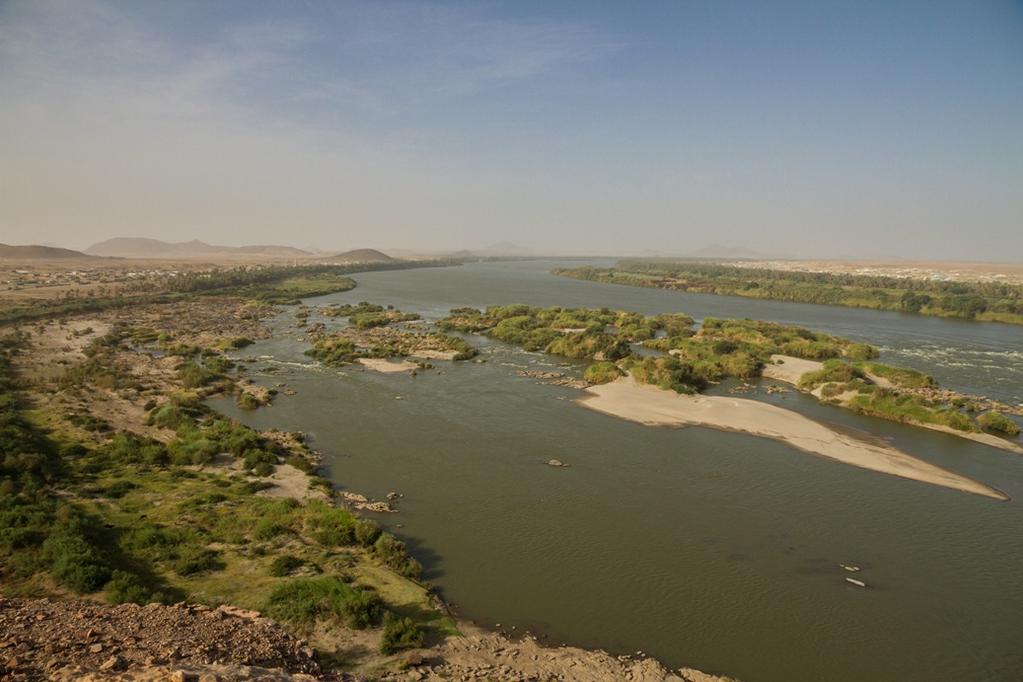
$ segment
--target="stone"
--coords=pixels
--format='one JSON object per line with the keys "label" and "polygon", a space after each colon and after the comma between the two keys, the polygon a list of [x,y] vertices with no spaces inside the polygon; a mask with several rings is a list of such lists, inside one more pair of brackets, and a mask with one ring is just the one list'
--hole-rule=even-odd
{"label": "stone", "polygon": [[124,663],[122,659],[115,655],[107,659],[100,667],[100,671],[106,671],[117,670],[123,667]]}

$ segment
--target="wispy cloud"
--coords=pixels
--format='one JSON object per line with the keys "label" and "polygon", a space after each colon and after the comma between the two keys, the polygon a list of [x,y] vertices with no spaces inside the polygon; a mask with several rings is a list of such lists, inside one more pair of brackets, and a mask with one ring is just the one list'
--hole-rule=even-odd
{"label": "wispy cloud", "polygon": [[[483,6],[418,3],[349,3],[325,8],[320,21],[244,16],[212,26],[209,39],[195,43],[131,11],[133,5],[117,5],[101,0],[42,0],[35,2],[14,0],[0,10],[0,55],[6,67],[0,74],[0,89],[63,87],[70,93],[120,90],[167,110],[201,110],[214,104],[240,106],[248,102],[282,117],[291,108],[298,118],[309,113],[300,106],[284,106],[289,102],[315,102],[357,114],[359,109],[397,112],[547,74],[605,57],[622,46],[583,24],[559,21],[528,21],[484,16]],[[280,106],[266,108],[267,101]]]}
{"label": "wispy cloud", "polygon": [[501,191],[493,179],[468,172],[430,147],[432,133],[421,112],[510,83],[526,83],[607,55],[616,47],[581,25],[487,17],[478,6],[373,3],[320,6],[321,16],[215,16],[187,30],[145,14],[148,8],[102,0],[14,0],[0,5],[0,116],[0,226],[9,240],[30,240],[39,229],[50,231],[50,241],[91,233],[96,239],[114,232],[203,236],[242,224],[253,238],[270,241],[283,225],[294,225],[322,243],[350,244],[355,231],[406,230],[445,224],[450,244],[475,226],[474,213]]}

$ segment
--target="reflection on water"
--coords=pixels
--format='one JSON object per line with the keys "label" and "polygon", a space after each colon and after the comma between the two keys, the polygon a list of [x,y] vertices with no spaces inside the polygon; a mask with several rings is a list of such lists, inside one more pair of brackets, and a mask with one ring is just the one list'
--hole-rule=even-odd
{"label": "reflection on water", "polygon": [[[273,357],[250,365],[258,382],[285,383],[298,394],[278,396],[274,407],[243,414],[226,401],[218,406],[253,426],[304,429],[326,455],[336,484],[380,498],[392,489],[404,493],[399,514],[380,519],[406,538],[443,594],[468,618],[542,630],[552,640],[651,653],[674,665],[688,664],[750,680],[1018,680],[1023,664],[1019,635],[1023,621],[1023,515],[1017,502],[1002,503],[865,471],[806,455],[772,441],[703,429],[648,428],[597,414],[572,403],[578,392],[515,376],[520,368],[578,370],[579,365],[481,340],[482,363],[436,363],[441,371],[410,376],[311,367],[287,313],[280,334],[242,352]],[[794,323],[881,344],[887,359],[901,358],[956,388],[1019,400],[1020,329],[892,314],[686,294],[582,282],[548,276],[549,263],[522,262],[358,275],[359,289],[323,298],[316,303],[368,300],[435,317],[458,305],[522,302],[540,305],[606,306],[652,313],[678,310],[702,316],[756,317]],[[792,392],[768,395],[761,385],[748,394],[844,427],[875,432],[915,455],[1023,498],[1023,458],[954,437],[861,417]],[[870,590],[848,586],[841,563],[857,564]],[[572,465],[565,470],[544,465],[553,456]]]}

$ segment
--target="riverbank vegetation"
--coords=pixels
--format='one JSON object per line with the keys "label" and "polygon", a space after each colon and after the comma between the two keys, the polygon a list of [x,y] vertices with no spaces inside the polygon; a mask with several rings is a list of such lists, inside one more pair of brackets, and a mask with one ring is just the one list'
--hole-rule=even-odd
{"label": "riverbank vegetation", "polygon": [[[270,612],[304,590],[305,580],[345,586],[329,591],[330,613],[311,624],[321,634],[333,627],[372,628],[380,650],[389,653],[422,641],[423,632],[451,633],[454,623],[434,608],[431,593],[420,583],[422,568],[401,542],[376,524],[330,502],[334,492],[329,482],[316,474],[320,458],[297,437],[279,433],[259,433],[210,409],[205,398],[236,391],[242,380],[224,350],[248,345],[247,322],[226,325],[222,337],[210,339],[208,329],[174,330],[96,322],[91,325],[108,331],[83,335],[69,326],[75,345],[47,344],[44,326],[0,338],[0,583],[8,596],[80,597],[98,601],[223,603]],[[309,634],[309,623],[282,616],[298,633]],[[277,482],[298,475],[307,485],[283,487]],[[55,365],[62,368],[51,374],[42,370]]]}
{"label": "riverbank vegetation", "polygon": [[868,275],[802,272],[740,267],[700,262],[679,262],[622,260],[612,268],[560,268],[553,270],[553,274],[591,281],[683,291],[827,305],[857,307],[963,319],[1023,324],[1023,287],[1009,284],[952,282]]}

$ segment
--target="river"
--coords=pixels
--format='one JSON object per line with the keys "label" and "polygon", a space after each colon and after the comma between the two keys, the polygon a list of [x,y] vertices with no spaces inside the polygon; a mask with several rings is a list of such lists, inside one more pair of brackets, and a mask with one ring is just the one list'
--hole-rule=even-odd
{"label": "river", "polygon": [[[377,519],[408,542],[432,582],[465,619],[544,634],[548,641],[648,653],[674,666],[687,665],[753,682],[898,680],[928,682],[936,679],[1018,681],[1023,674],[1023,458],[951,436],[855,415],[794,392],[768,395],[760,386],[746,397],[770,401],[834,424],[882,436],[912,454],[1005,491],[1014,501],[1000,502],[853,468],[798,452],[778,442],[702,428],[653,428],[614,419],[574,404],[579,392],[515,376],[519,368],[579,370],[580,366],[473,337],[487,362],[436,363],[441,372],[388,376],[357,368],[325,369],[310,362],[290,310],[275,321],[276,335],[239,353],[255,359],[249,375],[266,386],[285,382],[297,395],[279,395],[273,407],[245,413],[222,401],[217,407],[250,425],[307,431],[338,486],[380,498],[391,490],[403,493],[399,513]],[[746,317],[790,323],[878,344],[884,361],[917,367],[948,387],[1023,403],[1023,328],[892,313],[663,291],[578,281],[547,274],[557,261],[522,261],[358,274],[356,290],[310,300],[315,305],[366,300],[437,318],[456,306],[516,303],[617,308],[650,313],[681,311],[697,317]],[[847,585],[841,563],[855,563],[869,590]],[[572,465],[559,470],[543,463],[553,457]]]}

